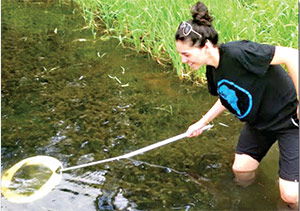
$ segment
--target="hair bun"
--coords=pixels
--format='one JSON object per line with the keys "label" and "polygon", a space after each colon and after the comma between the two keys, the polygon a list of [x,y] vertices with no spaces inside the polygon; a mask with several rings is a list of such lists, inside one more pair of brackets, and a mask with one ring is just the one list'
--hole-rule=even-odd
{"label": "hair bun", "polygon": [[199,23],[201,25],[211,26],[212,25],[211,22],[213,21],[213,17],[211,17],[206,6],[201,2],[197,2],[196,5],[191,8],[191,10],[192,16],[194,20],[192,21]]}

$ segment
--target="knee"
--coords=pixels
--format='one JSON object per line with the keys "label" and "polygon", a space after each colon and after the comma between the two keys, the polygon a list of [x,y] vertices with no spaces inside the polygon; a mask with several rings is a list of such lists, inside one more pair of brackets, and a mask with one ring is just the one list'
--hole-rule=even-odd
{"label": "knee", "polygon": [[255,179],[256,175],[255,171],[257,168],[259,163],[251,157],[247,155],[243,154],[237,154],[236,153],[234,162],[232,166],[232,169],[235,175],[235,179],[234,180],[238,186],[246,187],[253,183]]}
{"label": "knee", "polygon": [[235,172],[251,172],[256,170],[259,164],[259,162],[251,157],[251,156],[244,154],[235,154],[235,157],[234,162],[232,166],[232,170]]}
{"label": "knee", "polygon": [[279,182],[280,188],[280,193],[282,200],[289,204],[298,204],[298,190],[299,192],[298,186],[298,182],[287,181],[282,179],[281,178]]}
{"label": "knee", "polygon": [[298,202],[298,193],[294,191],[284,190],[282,191],[281,189],[280,196],[281,194],[281,199],[285,202],[289,204],[297,204]]}

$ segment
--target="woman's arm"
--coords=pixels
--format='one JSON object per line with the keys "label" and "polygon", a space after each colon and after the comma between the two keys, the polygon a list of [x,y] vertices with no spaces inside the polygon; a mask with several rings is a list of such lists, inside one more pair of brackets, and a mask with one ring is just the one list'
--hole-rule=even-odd
{"label": "woman's arm", "polygon": [[[273,58],[271,62],[272,65],[280,64],[284,64],[287,68],[287,70],[295,86],[296,91],[297,95],[297,99],[299,99],[299,95],[298,76],[298,71],[299,73],[298,67],[299,63],[298,62],[299,56],[298,58],[298,53],[299,53],[297,49],[290,48],[286,47],[276,46],[275,48],[275,52]],[[297,113],[299,119],[299,106],[298,104]]]}
{"label": "woman's arm", "polygon": [[190,137],[194,137],[199,135],[203,132],[202,128],[215,118],[225,110],[227,109],[221,104],[220,100],[217,100],[217,101],[211,109],[197,122],[190,126],[186,132],[187,136]]}

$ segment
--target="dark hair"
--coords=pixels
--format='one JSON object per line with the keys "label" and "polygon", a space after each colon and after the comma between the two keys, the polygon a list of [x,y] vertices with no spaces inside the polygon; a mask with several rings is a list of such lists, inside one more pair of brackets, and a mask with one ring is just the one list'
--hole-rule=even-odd
{"label": "dark hair", "polygon": [[213,18],[209,13],[207,8],[202,2],[198,2],[191,8],[191,12],[193,18],[186,22],[188,23],[192,26],[193,30],[199,33],[202,37],[200,38],[197,34],[192,32],[188,35],[186,37],[183,33],[183,31],[180,27],[181,24],[180,24],[175,35],[175,39],[183,41],[190,40],[192,41],[192,46],[196,45],[196,46],[200,47],[204,46],[207,40],[211,41],[213,45],[217,45],[218,41],[218,35],[216,31],[212,25]]}

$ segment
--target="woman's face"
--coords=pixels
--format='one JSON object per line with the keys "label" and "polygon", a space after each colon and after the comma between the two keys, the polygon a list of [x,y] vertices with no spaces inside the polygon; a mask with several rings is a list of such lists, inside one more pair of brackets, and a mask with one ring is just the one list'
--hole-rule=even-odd
{"label": "woman's face", "polygon": [[199,69],[202,65],[206,65],[207,59],[207,55],[206,46],[202,47],[202,48],[190,46],[189,42],[184,42],[179,40],[177,41],[176,42],[176,46],[177,50],[181,57],[182,61],[182,62],[187,64],[194,70],[195,70]]}

